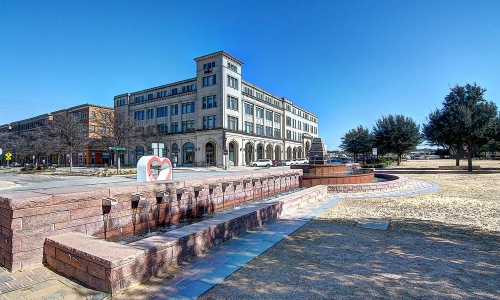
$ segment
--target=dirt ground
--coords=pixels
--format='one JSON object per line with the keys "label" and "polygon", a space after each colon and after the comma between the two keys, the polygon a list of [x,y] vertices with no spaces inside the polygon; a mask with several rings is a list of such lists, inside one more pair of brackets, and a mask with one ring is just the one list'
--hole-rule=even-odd
{"label": "dirt ground", "polygon": [[[248,264],[203,295],[200,299],[500,299],[500,207],[500,161],[474,161],[474,165],[480,165],[482,170],[473,172],[437,170],[440,165],[454,166],[454,160],[411,160],[403,162],[401,166],[392,168],[389,172],[438,183],[442,189],[428,194],[389,198],[374,198],[352,199],[342,201]],[[390,221],[389,229],[385,231],[357,227],[356,222],[362,219],[377,219]]]}

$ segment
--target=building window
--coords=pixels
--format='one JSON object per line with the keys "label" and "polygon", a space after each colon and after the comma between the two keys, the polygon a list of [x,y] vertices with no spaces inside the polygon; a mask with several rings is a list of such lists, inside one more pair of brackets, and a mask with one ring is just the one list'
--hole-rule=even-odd
{"label": "building window", "polygon": [[188,120],[186,121],[182,121],[182,132],[185,133],[189,131],[191,131],[195,129],[195,121],[193,120]]}
{"label": "building window", "polygon": [[216,84],[216,74],[208,76],[204,77],[203,78],[203,87],[206,87],[211,86]]}
{"label": "building window", "polygon": [[189,85],[187,85],[182,87],[182,91],[183,93],[190,92],[194,91],[195,89],[195,85],[193,84]]}
{"label": "building window", "polygon": [[157,118],[159,118],[164,117],[168,115],[168,107],[166,106],[162,107],[158,107],[157,110]]}
{"label": "building window", "polygon": [[167,126],[164,125],[166,124],[159,124],[157,125],[158,131],[160,134],[164,134],[167,133]]}
{"label": "building window", "polygon": [[213,107],[217,107],[217,96],[215,95],[211,95],[213,96],[209,96],[203,97],[203,109],[211,108]]}
{"label": "building window", "polygon": [[286,138],[290,140],[291,138],[291,131],[290,130],[286,130]]}
{"label": "building window", "polygon": [[153,119],[154,117],[154,109],[147,109],[147,119]]}
{"label": "building window", "polygon": [[152,100],[153,98],[153,94],[151,93],[147,95],[148,100]]}
{"label": "building window", "polygon": [[227,75],[227,86],[233,88],[237,90],[239,89],[239,86],[238,79],[233,77],[229,75]]}
{"label": "building window", "polygon": [[229,116],[228,117],[228,129],[234,130],[238,130],[238,119],[237,117]]}
{"label": "building window", "polygon": [[256,134],[259,135],[264,135],[264,129],[263,131],[264,126],[260,124],[257,124],[256,127]]}
{"label": "building window", "polygon": [[171,105],[171,116],[178,115],[178,104],[174,104],[176,105]]}
{"label": "building window", "polygon": [[105,136],[109,136],[111,131],[109,127],[105,126],[103,127],[102,128],[102,135]]}
{"label": "building window", "polygon": [[171,95],[176,95],[178,93],[178,89],[176,88],[172,88]]}
{"label": "building window", "polygon": [[268,110],[266,110],[266,120],[272,121],[273,117],[273,112]]}
{"label": "building window", "polygon": [[212,129],[217,128],[217,116],[215,115],[211,116],[204,116],[203,119],[203,129]]}
{"label": "building window", "polygon": [[238,70],[237,66],[234,65],[229,62],[227,64],[228,69],[232,71],[237,73],[238,71]]}
{"label": "building window", "polygon": [[275,113],[274,116],[274,122],[279,123],[281,123],[281,115],[277,113]]}
{"label": "building window", "polygon": [[266,136],[270,137],[274,136],[273,135],[272,127],[268,126],[266,126]]}
{"label": "building window", "polygon": [[260,118],[263,118],[264,110],[262,107],[258,107],[257,105],[256,110],[256,116]]}
{"label": "building window", "polygon": [[275,128],[274,131],[274,137],[277,138],[281,138],[281,130],[279,128]]}
{"label": "building window", "polygon": [[195,102],[194,101],[190,102],[182,103],[182,114],[192,113],[195,112]]}
{"label": "building window", "polygon": [[203,69],[205,73],[208,73],[212,71],[211,69],[214,67],[215,67],[215,62],[211,62],[209,63],[203,64]]}
{"label": "building window", "polygon": [[141,111],[135,111],[135,112],[134,116],[135,120],[144,120],[145,114],[144,110],[139,110]]}
{"label": "building window", "polygon": [[252,115],[253,115],[253,106],[254,108],[253,104],[247,103],[245,103],[245,114]]}
{"label": "building window", "polygon": [[249,95],[253,96],[253,90],[245,86],[243,90],[243,92]]}
{"label": "building window", "polygon": [[95,125],[92,125],[91,128],[91,133],[95,133]]}
{"label": "building window", "polygon": [[178,133],[179,131],[179,129],[178,122],[172,122],[171,125],[171,133],[174,134]]}
{"label": "building window", "polygon": [[292,121],[291,117],[286,117],[286,124],[287,126],[291,126],[292,125]]}
{"label": "building window", "polygon": [[238,111],[238,98],[228,95],[227,96],[227,108],[230,109]]}
{"label": "building window", "polygon": [[253,133],[253,123],[251,122],[245,122],[244,132],[249,133]]}

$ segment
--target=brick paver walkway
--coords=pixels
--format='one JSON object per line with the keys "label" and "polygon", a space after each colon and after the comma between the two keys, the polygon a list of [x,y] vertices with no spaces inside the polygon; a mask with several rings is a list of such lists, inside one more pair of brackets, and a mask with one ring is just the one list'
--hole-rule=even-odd
{"label": "brick paver walkway", "polygon": [[[325,198],[310,202],[308,206],[288,213],[281,218],[231,240],[213,249],[204,255],[182,264],[174,273],[155,277],[140,285],[127,289],[112,299],[194,299],[204,293],[250,261],[304,225],[310,220],[335,204],[342,199],[357,198],[394,197],[430,192],[440,189],[438,185],[424,181],[411,179],[409,184],[403,189],[381,192],[342,194],[330,194]],[[0,299],[94,299],[101,299],[112,298],[107,294],[92,290],[59,275],[43,267],[9,273],[0,267]]]}

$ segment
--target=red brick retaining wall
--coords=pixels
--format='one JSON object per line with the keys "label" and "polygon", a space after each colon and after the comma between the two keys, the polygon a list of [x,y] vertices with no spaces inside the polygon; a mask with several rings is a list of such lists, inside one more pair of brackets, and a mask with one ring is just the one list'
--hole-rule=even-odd
{"label": "red brick retaining wall", "polygon": [[365,172],[367,173],[349,174],[335,174],[319,176],[312,175],[310,174],[306,176],[304,175],[301,179],[301,187],[310,187],[318,185],[334,185],[353,184],[374,183],[374,172]]}
{"label": "red brick retaining wall", "polygon": [[148,237],[126,245],[121,245],[76,232],[67,233],[47,238],[45,245],[44,259],[50,267],[65,275],[76,279],[95,289],[114,294],[130,286],[144,281],[151,277],[167,271],[171,267],[188,258],[199,255],[237,235],[261,225],[270,220],[278,218],[282,213],[299,207],[306,204],[310,200],[326,195],[326,186],[319,186],[300,191],[247,208],[219,215],[219,216],[158,235]]}
{"label": "red brick retaining wall", "polygon": [[[209,211],[262,197],[298,187],[301,170],[290,170],[288,171],[271,171],[247,176],[238,175],[191,180],[148,183],[129,183],[125,185],[80,187],[5,194],[0,196],[0,264],[11,271],[42,263],[43,245],[46,237],[57,235],[68,232],[78,232],[93,236],[115,240],[129,235],[145,233],[150,228],[161,226],[170,222],[175,223],[181,218],[195,216],[205,211]],[[112,198],[117,200],[117,204],[108,208],[107,214],[103,214],[103,198]],[[134,209],[132,205],[133,194],[140,194],[146,198]],[[167,196],[156,199],[159,191],[167,191]]]}

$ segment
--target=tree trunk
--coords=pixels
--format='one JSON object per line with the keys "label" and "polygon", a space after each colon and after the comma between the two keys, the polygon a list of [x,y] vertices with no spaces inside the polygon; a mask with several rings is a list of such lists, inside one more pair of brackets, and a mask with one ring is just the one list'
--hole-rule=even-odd
{"label": "tree trunk", "polygon": [[398,154],[397,159],[397,166],[400,166],[402,154]]}
{"label": "tree trunk", "polygon": [[460,151],[458,147],[458,144],[457,147],[455,149],[455,166],[458,166],[456,167],[460,166]]}
{"label": "tree trunk", "polygon": [[467,147],[468,151],[467,155],[468,163],[468,172],[472,172],[472,154],[473,152],[472,145],[470,145]]}
{"label": "tree trunk", "polygon": [[72,154],[74,153],[70,152],[70,172],[72,172],[73,162],[73,155]]}

